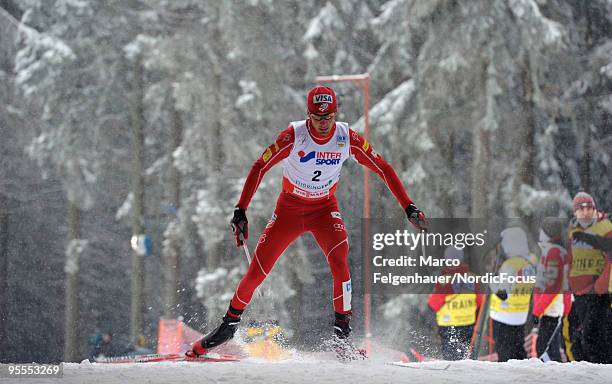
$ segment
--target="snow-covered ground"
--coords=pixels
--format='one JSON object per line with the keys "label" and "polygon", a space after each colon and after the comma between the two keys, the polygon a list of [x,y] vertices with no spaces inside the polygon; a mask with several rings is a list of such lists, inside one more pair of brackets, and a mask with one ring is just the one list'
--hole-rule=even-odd
{"label": "snow-covered ground", "polygon": [[[408,383],[412,384],[425,383],[448,383],[485,384],[502,383],[514,384],[532,382],[540,384],[549,383],[612,383],[612,365],[600,365],[581,362],[563,364],[551,362],[545,364],[536,359],[503,363],[472,361],[411,363],[406,367],[393,366],[381,361],[373,360],[343,364],[331,359],[322,359],[310,356],[302,356],[279,362],[265,362],[249,359],[240,362],[206,363],[169,362],[159,363],[124,364],[64,364],[64,379],[0,379],[1,383],[44,383],[48,384],[67,383],[81,384],[86,383],[104,384],[135,383],[196,383],[209,384],[214,383],[245,384],[264,383],[268,384],[287,383],[313,383],[317,384],[330,383]],[[431,370],[443,368],[450,364],[447,370]]]}

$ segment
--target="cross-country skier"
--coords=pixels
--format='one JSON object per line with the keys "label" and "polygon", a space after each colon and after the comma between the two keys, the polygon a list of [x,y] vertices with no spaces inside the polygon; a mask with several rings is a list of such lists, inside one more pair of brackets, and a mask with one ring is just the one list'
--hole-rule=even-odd
{"label": "cross-country skier", "polygon": [[[480,284],[467,284],[454,283],[443,284],[437,283],[427,302],[429,306],[436,314],[436,320],[441,341],[441,350],[444,360],[459,360],[467,358],[470,342],[477,316],[478,310],[482,305],[484,296],[481,292]],[[442,275],[451,276],[458,274],[466,274],[473,275],[464,259],[464,251],[451,246],[445,248],[444,256],[445,260],[455,260],[460,262],[458,266],[446,267],[442,270]]]}
{"label": "cross-country skier", "polygon": [[608,320],[611,302],[610,296],[605,288],[609,283],[609,274],[606,274],[608,266],[606,251],[602,249],[612,236],[612,223],[603,212],[597,210],[593,197],[585,192],[578,192],[573,200],[574,218],[570,224],[569,233],[571,241],[570,256],[570,271],[569,276],[570,286],[576,298],[572,310],[576,314],[574,324],[570,320],[570,326],[574,328],[572,345],[576,344],[582,355],[574,356],[577,360],[585,360],[595,363],[610,363],[612,359],[609,350],[612,340],[606,340],[612,336],[611,325]]}
{"label": "cross-country skier", "polygon": [[498,361],[503,362],[513,359],[525,359],[526,355],[523,345],[524,339],[524,326],[528,317],[531,295],[534,284],[528,281],[529,277],[535,277],[535,267],[532,263],[533,258],[529,250],[527,236],[523,229],[519,227],[511,227],[501,231],[501,250],[505,258],[497,275],[501,276],[520,277],[520,282],[512,283],[509,278],[497,284],[491,284],[492,291],[490,309],[490,316],[493,321],[493,336],[495,343],[495,348],[498,355]]}
{"label": "cross-country skier", "polygon": [[409,221],[421,231],[426,224],[425,216],[411,201],[395,171],[372,147],[370,143],[353,130],[344,122],[336,122],[337,98],[333,89],[318,85],[307,93],[307,119],[293,122],[288,126],[254,163],[248,175],[231,222],[238,247],[248,238],[248,223],[246,211],[251,200],[266,172],[283,160],[282,191],[278,199],[274,213],[258,241],[249,269],[237,288],[227,311],[218,327],[193,345],[188,355],[201,355],[232,338],[240,321],[243,312],[250,302],[254,292],[271,271],[277,259],[292,242],[305,232],[311,232],[319,245],[330,267],[333,280],[333,306],[335,313],[334,330],[336,338],[345,342],[351,331],[351,280],[347,261],[348,251],[348,240],[335,195],[343,163],[350,157],[377,173],[391,191],[406,213]]}
{"label": "cross-country skier", "polygon": [[[571,306],[571,293],[569,289],[568,272],[568,257],[562,239],[565,223],[563,219],[551,218],[545,218],[541,224],[538,243],[542,251],[542,255],[536,268],[537,278],[532,300],[533,306],[534,326],[529,335],[525,338],[526,352],[532,357],[540,357],[546,352],[549,359],[558,362],[562,361],[560,350],[561,344],[561,332],[557,327],[562,316],[568,316]],[[535,348],[536,356],[531,356]]]}

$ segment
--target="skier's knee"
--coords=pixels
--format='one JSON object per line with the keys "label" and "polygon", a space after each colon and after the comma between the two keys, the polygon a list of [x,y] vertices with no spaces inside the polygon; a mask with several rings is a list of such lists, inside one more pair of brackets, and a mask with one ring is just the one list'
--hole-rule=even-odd
{"label": "skier's knee", "polygon": [[337,270],[344,270],[348,265],[348,245],[345,238],[345,240],[330,249],[327,254],[327,260],[332,270],[332,273]]}

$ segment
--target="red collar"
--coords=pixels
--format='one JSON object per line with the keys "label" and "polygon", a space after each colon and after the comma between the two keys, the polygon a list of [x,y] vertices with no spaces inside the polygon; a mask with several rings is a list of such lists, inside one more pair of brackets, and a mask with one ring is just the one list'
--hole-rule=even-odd
{"label": "red collar", "polygon": [[328,135],[329,136],[322,136],[317,133],[315,129],[311,129],[310,122],[309,118],[306,122],[307,128],[308,131],[310,136],[317,144],[321,145],[325,144],[330,141],[334,134],[336,129],[336,125],[334,122],[334,126],[333,128]]}

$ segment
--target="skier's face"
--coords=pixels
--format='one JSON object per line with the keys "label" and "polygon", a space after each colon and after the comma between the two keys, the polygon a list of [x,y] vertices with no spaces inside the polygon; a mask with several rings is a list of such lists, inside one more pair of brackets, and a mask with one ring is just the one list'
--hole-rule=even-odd
{"label": "skier's face", "polygon": [[575,215],[576,219],[581,220],[588,220],[592,218],[594,213],[594,208],[591,206],[584,205],[580,207],[575,211]]}
{"label": "skier's face", "polygon": [[324,115],[320,115],[309,113],[309,117],[313,127],[320,136],[326,136],[330,133],[334,126],[335,122],[335,113],[332,113]]}

